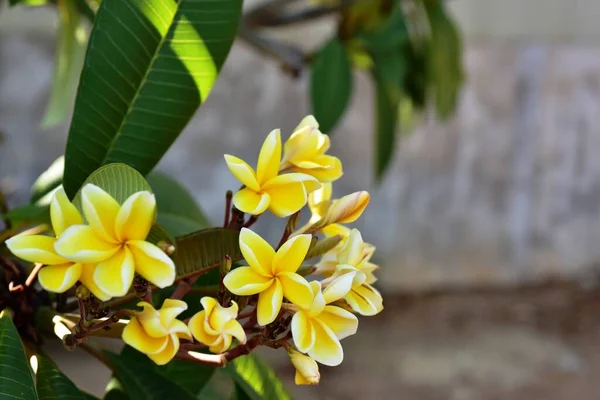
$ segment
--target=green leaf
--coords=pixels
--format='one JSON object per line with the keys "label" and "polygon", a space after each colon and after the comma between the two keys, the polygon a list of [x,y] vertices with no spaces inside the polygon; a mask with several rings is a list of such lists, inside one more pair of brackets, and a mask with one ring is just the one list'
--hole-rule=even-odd
{"label": "green leaf", "polygon": [[400,51],[401,46],[409,42],[409,35],[405,20],[404,14],[400,5],[394,7],[386,22],[376,31],[363,34],[358,36],[360,39],[364,40],[370,52],[374,54],[381,54]]}
{"label": "green leaf", "polygon": [[46,205],[50,203],[52,194],[62,183],[64,168],[64,156],[60,156],[38,177],[31,188],[30,201],[33,205],[37,203]]}
{"label": "green leaf", "polygon": [[33,6],[40,6],[45,5],[50,1],[48,0],[9,0],[9,5],[12,6],[18,5]]}
{"label": "green leaf", "polygon": [[87,34],[81,20],[77,0],[65,0],[56,2],[59,18],[59,36],[58,45],[55,55],[54,73],[52,81],[51,97],[41,124],[42,128],[49,128],[54,127],[64,121],[74,102],[74,96],[79,76],[82,68]]}
{"label": "green leaf", "polygon": [[50,223],[49,205],[35,205],[31,204],[15,208],[9,211],[4,217],[14,223],[19,222],[35,224],[40,223]]}
{"label": "green leaf", "polygon": [[350,58],[344,45],[339,39],[335,38],[328,42],[318,54],[312,69],[311,90],[311,98],[314,116],[319,122],[321,131],[330,132],[343,114],[348,104],[352,90],[353,84]]}
{"label": "green leaf", "polygon": [[37,396],[32,375],[25,352],[18,333],[9,315],[5,313],[0,318],[0,398],[26,400],[37,400]]}
{"label": "green leaf", "polygon": [[128,0],[103,0],[95,18],[78,90],[73,118],[67,143],[64,186],[68,195],[72,197],[90,173],[102,165],[115,162],[122,162],[130,165],[145,175],[153,168],[181,132],[202,102],[207,99],[236,35],[241,12],[242,0]]}
{"label": "green leaf", "polygon": [[[146,191],[153,192],[150,186],[139,172],[127,165],[118,163],[113,163],[101,167],[92,173],[85,181],[82,186],[91,183],[99,187],[108,193],[120,203],[118,204],[123,204],[126,199],[133,194],[140,191]],[[73,199],[73,203],[77,208],[81,210],[81,190],[79,190]]]}
{"label": "green leaf", "polygon": [[252,399],[240,385],[236,383],[234,387],[234,390],[231,397],[230,396],[230,400],[252,400]]}
{"label": "green leaf", "polygon": [[176,243],[176,250],[174,255],[177,272],[177,279],[180,279],[211,267],[219,266],[226,255],[230,256],[234,262],[243,259],[239,245],[239,232],[223,228],[210,228],[177,238]]}
{"label": "green leaf", "polygon": [[236,359],[227,365],[226,369],[231,375],[234,381],[248,396],[251,400],[273,399],[284,400],[291,399],[291,396],[286,390],[284,386],[277,376],[273,369],[253,354],[250,354]]}
{"label": "green leaf", "polygon": [[125,388],[127,393],[132,400],[163,400],[167,399],[190,400],[196,398],[187,391],[182,388],[176,383],[166,378],[151,368],[147,368],[134,360],[112,353],[106,351],[106,355],[113,366],[117,375]]}
{"label": "green leaf", "polygon": [[428,69],[429,81],[434,90],[436,109],[438,116],[444,119],[450,116],[456,108],[459,91],[463,81],[462,54],[462,46],[460,36],[455,25],[446,12],[444,2],[425,2],[431,30],[431,37],[429,51]]}
{"label": "green leaf", "polygon": [[156,197],[158,213],[158,223],[164,227],[172,236],[180,236],[206,228],[210,227],[210,224],[204,213],[191,195],[181,184],[167,174],[157,171],[153,171],[146,178],[153,190]]}
{"label": "green leaf", "polygon": [[122,383],[114,376],[112,376],[108,383],[106,387],[106,392],[103,400],[131,400],[129,396],[126,394],[125,389]]}
{"label": "green leaf", "polygon": [[308,260],[315,257],[321,256],[331,250],[340,243],[342,239],[342,235],[334,235],[336,236],[326,237],[319,240],[310,248],[304,260]]}
{"label": "green leaf", "polygon": [[75,400],[84,400],[88,397],[79,390],[72,381],[71,381],[48,360],[43,357],[38,357],[39,363],[37,373],[37,387],[39,398],[41,400],[52,400],[56,399]]}

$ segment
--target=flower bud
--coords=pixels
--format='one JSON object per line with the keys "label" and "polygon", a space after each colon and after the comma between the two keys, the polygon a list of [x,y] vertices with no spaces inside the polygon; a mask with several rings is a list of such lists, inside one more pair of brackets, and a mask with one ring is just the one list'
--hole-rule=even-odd
{"label": "flower bud", "polygon": [[295,379],[295,383],[298,385],[314,385],[319,383],[320,375],[318,366],[315,360],[308,356],[303,354],[296,350],[292,349],[288,349],[288,354],[292,363],[296,370]]}

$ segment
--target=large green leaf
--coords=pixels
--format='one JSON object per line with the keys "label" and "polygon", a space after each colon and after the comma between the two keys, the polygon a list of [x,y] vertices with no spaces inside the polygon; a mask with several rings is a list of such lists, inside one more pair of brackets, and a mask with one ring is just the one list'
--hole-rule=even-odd
{"label": "large green leaf", "polygon": [[158,223],[166,229],[172,236],[180,236],[209,227],[210,225],[204,213],[189,192],[178,182],[167,174],[157,171],[152,171],[146,178],[153,190],[156,197],[158,213]]}
{"label": "large green leaf", "polygon": [[201,103],[205,100],[213,86],[235,37],[241,12],[242,0],[104,0],[96,14],[78,90],[73,118],[67,143],[64,186],[69,196],[73,196],[90,173],[102,165],[114,162],[122,162],[132,166],[145,175],[153,168],[180,133]]}
{"label": "large green leaf", "polygon": [[319,122],[321,130],[328,132],[334,127],[344,112],[348,104],[352,90],[352,73],[350,60],[346,49],[341,41],[336,38],[332,38],[323,48],[318,54],[312,70],[311,89],[311,98],[314,116]]}
{"label": "large green leaf", "polygon": [[252,354],[235,359],[232,363],[228,364],[226,368],[236,383],[248,396],[251,400],[273,399],[282,400],[291,399],[291,395],[286,390],[284,386],[270,366],[253,354]]}
{"label": "large green leaf", "polygon": [[39,357],[39,363],[37,373],[37,387],[38,395],[40,400],[53,400],[57,399],[66,400],[86,400],[88,397],[78,389],[72,381],[71,381],[49,361],[43,357]]}
{"label": "large green leaf", "polygon": [[226,255],[232,258],[233,262],[243,259],[239,245],[239,232],[223,228],[210,228],[177,238],[176,243],[176,250],[174,255],[177,272],[177,279],[180,279],[211,267],[215,267],[220,265]]}
{"label": "large green leaf", "polygon": [[32,375],[26,358],[24,349],[16,329],[9,314],[4,314],[0,319],[0,398],[4,399],[37,400],[37,396]]}
{"label": "large green leaf", "polygon": [[106,355],[123,385],[131,400],[163,400],[167,399],[190,400],[196,398],[176,383],[165,377],[153,369],[145,366],[136,361],[123,356],[107,352]]}

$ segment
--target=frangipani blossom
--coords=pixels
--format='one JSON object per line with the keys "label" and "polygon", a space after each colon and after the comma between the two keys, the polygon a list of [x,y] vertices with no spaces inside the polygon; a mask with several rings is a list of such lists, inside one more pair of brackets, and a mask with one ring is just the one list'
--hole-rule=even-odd
{"label": "frangipani blossom", "polygon": [[157,311],[150,303],[144,302],[138,303],[138,306],[143,307],[143,311],[132,317],[130,321],[125,327],[122,334],[122,338],[124,342],[141,352],[147,354],[149,358],[159,365],[163,365],[171,361],[179,349],[180,345],[180,339],[192,340],[191,334],[186,324],[175,318],[180,314],[187,309],[187,304],[180,300],[166,299],[161,309]]}
{"label": "frangipani blossom", "polygon": [[239,242],[242,254],[249,266],[236,268],[228,273],[225,277],[223,283],[231,293],[241,296],[247,296],[258,294],[257,319],[259,325],[264,326],[274,321],[279,313],[284,297],[294,304],[307,309],[312,302],[313,295],[307,281],[296,272],[304,260],[310,246],[311,240],[311,235],[298,235],[285,242],[276,252],[263,238],[249,229],[243,228],[240,233]]}
{"label": "frangipani blossom", "polygon": [[175,281],[175,267],[173,261],[157,246],[145,241],[155,218],[156,204],[154,195],[147,191],[141,191],[133,194],[121,205],[109,194],[93,184],[87,184],[82,190],[81,197],[83,212],[89,225],[72,225],[61,234],[54,246],[57,253],[63,257],[81,263],[93,263],[97,265],[93,274],[93,281],[104,292],[113,297],[125,295],[130,287],[136,272],[153,284],[161,288],[169,286]]}
{"label": "frangipani blossom", "polygon": [[[72,287],[79,280],[98,298],[104,302],[112,297],[100,289],[93,281],[92,277],[95,269],[95,265],[76,262],[55,252],[55,244],[58,238],[40,235],[19,235],[6,241],[7,246],[12,253],[24,260],[45,265],[40,271],[38,275],[39,282],[44,289],[57,293],[63,293]],[[61,188],[55,192],[50,204],[50,214],[52,227],[57,237],[63,234],[65,230],[71,226],[82,224],[83,220],[77,209],[68,199],[63,189]]]}
{"label": "frangipani blossom", "polygon": [[233,198],[234,205],[243,212],[255,215],[261,214],[268,209],[278,217],[286,217],[300,210],[307,202],[307,197],[309,193],[319,188],[320,184],[318,180],[309,175],[299,173],[279,174],[279,169],[281,157],[281,137],[279,130],[274,130],[268,135],[263,144],[259,155],[256,171],[244,161],[232,155],[224,155],[227,165],[231,172],[245,187],[236,193]]}
{"label": "frangipani blossom", "polygon": [[291,348],[288,350],[288,354],[292,363],[296,370],[295,377],[295,385],[315,385],[319,383],[320,375],[318,365],[314,359],[301,353]]}
{"label": "frangipani blossom", "polygon": [[330,155],[325,154],[330,147],[330,142],[329,137],[319,131],[319,124],[313,116],[309,115],[302,120],[300,124],[296,127],[284,146],[284,153],[281,168],[311,175],[323,182],[331,182],[337,180],[343,175],[342,164],[338,158]]}
{"label": "frangipani blossom", "polygon": [[[383,309],[383,302],[381,294],[370,285],[376,281],[373,272],[379,267],[369,261],[375,250],[374,246],[364,243],[359,230],[353,229],[347,240],[338,251],[333,261],[331,254],[326,260],[319,263],[317,271],[326,276],[332,275],[322,283],[326,286],[325,291],[331,292],[330,300],[334,301],[343,298],[355,312],[367,316],[375,315]],[[336,264],[332,274],[332,264]]]}
{"label": "frangipani blossom", "polygon": [[230,307],[223,307],[213,297],[202,297],[201,302],[204,309],[193,316],[188,323],[189,329],[196,340],[208,346],[210,351],[214,353],[222,353],[229,349],[232,342],[232,338],[236,338],[240,344],[246,344],[246,336],[244,330],[241,325],[236,319],[238,315],[238,305],[234,301]]}
{"label": "frangipani blossom", "polygon": [[292,317],[291,328],[294,343],[299,351],[307,354],[319,363],[330,366],[338,366],[343,360],[343,350],[339,340],[357,333],[358,321],[355,315],[339,307],[327,305],[337,297],[337,293],[327,289],[322,292],[320,282],[312,281],[310,285],[313,296],[312,304],[307,308],[301,308]]}

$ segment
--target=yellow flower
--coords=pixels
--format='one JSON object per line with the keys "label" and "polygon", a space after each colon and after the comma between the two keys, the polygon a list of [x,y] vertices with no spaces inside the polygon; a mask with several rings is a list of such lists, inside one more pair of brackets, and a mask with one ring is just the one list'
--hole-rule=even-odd
{"label": "yellow flower", "polygon": [[367,316],[375,315],[383,309],[383,302],[381,294],[370,285],[376,281],[373,272],[379,267],[369,261],[376,247],[364,243],[359,230],[353,229],[347,240],[335,255],[326,255],[326,259],[321,261],[317,267],[317,272],[330,277],[323,282],[326,291],[330,292],[330,300],[334,301],[343,298],[355,312]]}
{"label": "yellow flower", "polygon": [[246,343],[246,336],[244,330],[241,325],[236,319],[238,315],[238,305],[234,301],[230,307],[222,307],[214,298],[208,297],[202,297],[201,302],[204,309],[193,316],[190,320],[188,325],[192,334],[196,340],[208,346],[211,352],[219,354],[228,350],[234,337],[242,344]]}
{"label": "yellow flower", "polygon": [[313,176],[322,182],[331,182],[337,180],[343,175],[342,164],[338,158],[330,155],[325,154],[330,147],[330,142],[329,137],[319,131],[319,124],[311,114],[303,119],[286,142],[284,146],[284,153],[281,168],[283,170],[287,169],[302,173],[308,174]]}
{"label": "yellow flower", "polygon": [[276,252],[265,240],[251,230],[243,228],[240,233],[239,242],[242,254],[249,266],[236,268],[228,273],[223,280],[224,284],[231,293],[241,296],[247,296],[258,294],[257,319],[259,325],[264,326],[274,321],[279,313],[284,297],[294,304],[303,307],[309,307],[312,301],[312,293],[307,281],[296,272],[304,260],[311,242],[311,235],[298,235],[285,242]]}
{"label": "yellow flower", "polygon": [[320,187],[320,183],[312,176],[299,173],[292,173],[279,175],[279,169],[281,157],[281,139],[279,130],[274,130],[268,135],[263,144],[259,155],[256,171],[243,160],[231,155],[224,155],[228,167],[232,173],[245,187],[236,193],[233,198],[234,205],[243,212],[255,215],[262,214],[267,208],[278,217],[286,217],[300,210],[307,202],[307,195]]}
{"label": "yellow flower", "polygon": [[296,370],[295,379],[295,383],[298,385],[314,385],[319,383],[320,375],[318,365],[314,359],[301,353],[296,350],[290,348],[288,350],[288,354],[292,363]]}
{"label": "yellow flower", "polygon": [[[13,254],[27,261],[46,265],[40,271],[38,277],[41,286],[46,290],[57,293],[62,293],[68,290],[79,280],[100,300],[105,301],[111,297],[94,284],[92,277],[95,269],[95,265],[75,262],[58,254],[54,248],[57,238],[40,235],[20,235],[6,241],[7,246]],[[82,224],[83,220],[75,206],[69,202],[64,190],[60,188],[54,195],[50,204],[50,213],[52,226],[56,236],[60,236],[69,226]]]}
{"label": "yellow flower", "polygon": [[313,295],[313,301],[309,308],[297,310],[292,319],[291,328],[294,343],[299,351],[307,354],[319,363],[330,366],[339,365],[343,360],[343,350],[340,343],[341,339],[355,334],[358,326],[358,321],[355,315],[339,307],[328,305],[336,294],[326,289],[321,293],[321,283],[313,280],[310,284]]}
{"label": "yellow flower", "polygon": [[143,311],[132,317],[130,321],[125,327],[122,334],[123,341],[139,351],[146,354],[158,365],[164,365],[173,359],[179,349],[180,343],[180,339],[192,340],[191,334],[185,323],[175,318],[187,309],[187,304],[180,300],[166,299],[161,309],[157,311],[150,303],[144,302],[137,303],[139,306],[143,307]]}
{"label": "yellow flower", "polygon": [[66,229],[58,238],[54,247],[59,255],[76,262],[97,264],[93,276],[93,281],[104,292],[113,297],[125,295],[130,287],[136,272],[153,284],[161,288],[169,286],[173,283],[175,276],[174,263],[161,249],[145,240],[154,221],[156,206],[154,195],[144,190],[133,194],[121,205],[111,196],[100,188],[92,184],[87,184],[82,191],[82,206],[85,217],[89,225],[73,225]]}

